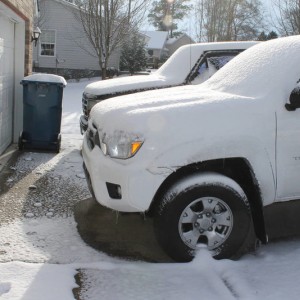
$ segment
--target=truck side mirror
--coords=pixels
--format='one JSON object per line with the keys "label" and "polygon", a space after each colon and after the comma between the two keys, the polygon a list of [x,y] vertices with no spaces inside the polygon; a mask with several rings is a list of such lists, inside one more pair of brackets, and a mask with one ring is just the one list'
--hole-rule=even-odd
{"label": "truck side mirror", "polygon": [[300,108],[300,87],[295,87],[297,88],[294,88],[290,95],[289,102],[291,103],[287,103],[286,102],[285,107],[288,111],[294,111],[298,108]]}

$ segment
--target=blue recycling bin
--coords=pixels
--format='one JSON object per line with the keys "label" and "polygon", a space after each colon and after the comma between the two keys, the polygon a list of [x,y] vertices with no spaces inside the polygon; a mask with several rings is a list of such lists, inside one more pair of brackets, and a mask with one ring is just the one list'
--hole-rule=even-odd
{"label": "blue recycling bin", "polygon": [[60,76],[49,74],[35,74],[25,77],[21,82],[23,89],[23,129],[20,134],[18,145],[20,150],[25,148],[32,149],[50,150],[58,152],[60,151],[61,141],[61,136],[60,132],[61,126],[62,106],[63,90],[66,85],[66,82],[64,78]]}

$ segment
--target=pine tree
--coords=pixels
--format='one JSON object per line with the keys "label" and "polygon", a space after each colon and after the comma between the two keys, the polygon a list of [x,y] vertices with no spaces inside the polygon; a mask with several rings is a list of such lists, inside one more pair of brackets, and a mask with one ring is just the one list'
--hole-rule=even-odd
{"label": "pine tree", "polygon": [[132,35],[131,36],[124,44],[121,52],[120,65],[121,70],[128,70],[132,76],[135,72],[143,70],[146,66],[147,58],[146,56],[145,43],[144,39],[139,35],[136,33]]}
{"label": "pine tree", "polygon": [[262,31],[257,38],[258,41],[265,41],[269,38],[268,37],[264,31]]}
{"label": "pine tree", "polygon": [[175,31],[179,28],[177,22],[183,19],[187,14],[192,7],[188,4],[189,0],[174,0],[172,1],[164,0],[153,1],[152,8],[148,16],[149,21],[157,30],[162,31],[168,31],[171,38],[172,37],[177,35],[181,33]]}
{"label": "pine tree", "polygon": [[276,32],[272,31],[268,34],[267,39],[269,40],[278,38],[278,34]]}
{"label": "pine tree", "polygon": [[257,40],[260,41],[265,41],[273,39],[278,38],[278,34],[276,32],[272,31],[267,34],[263,31],[262,31],[258,37]]}

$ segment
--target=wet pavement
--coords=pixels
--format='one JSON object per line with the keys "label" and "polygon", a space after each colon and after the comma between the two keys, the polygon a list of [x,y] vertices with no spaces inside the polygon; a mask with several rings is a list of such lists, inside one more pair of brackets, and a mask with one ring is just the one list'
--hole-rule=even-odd
{"label": "wet pavement", "polygon": [[142,214],[130,213],[118,213],[102,206],[96,202],[93,197],[79,202],[75,206],[74,214],[79,233],[85,242],[97,249],[111,256],[116,256],[122,258],[147,261],[152,262],[171,262],[172,260],[163,252],[158,244],[154,235],[153,228],[152,219],[147,217]]}

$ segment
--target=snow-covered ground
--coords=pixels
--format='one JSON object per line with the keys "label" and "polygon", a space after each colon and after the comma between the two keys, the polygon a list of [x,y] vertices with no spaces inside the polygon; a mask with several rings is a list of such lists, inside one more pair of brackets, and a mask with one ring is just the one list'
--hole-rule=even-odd
{"label": "snow-covered ground", "polygon": [[[79,116],[81,112],[81,94],[88,81],[69,83],[64,91],[62,132],[63,136],[62,150],[60,154],[34,153],[24,153],[17,160],[6,183],[7,189],[0,197],[0,299],[45,300],[65,300],[74,299],[72,289],[77,287],[74,277],[79,271],[83,284],[80,299],[85,300],[103,299],[108,300],[192,299],[199,298],[214,300],[219,299],[270,299],[274,300],[285,299],[299,299],[300,291],[299,281],[300,277],[300,239],[282,241],[263,246],[254,254],[245,255],[238,261],[225,260],[221,261],[214,261],[204,248],[193,262],[184,264],[164,264],[128,261],[110,257],[87,246],[81,239],[77,231],[71,208],[73,204],[89,196],[82,171],[79,151],[82,137],[79,133]],[[42,190],[45,183],[52,189],[46,192]],[[66,197],[66,190],[73,192],[72,197]],[[19,193],[25,187],[26,193]],[[64,201],[71,198],[71,204]]]}

